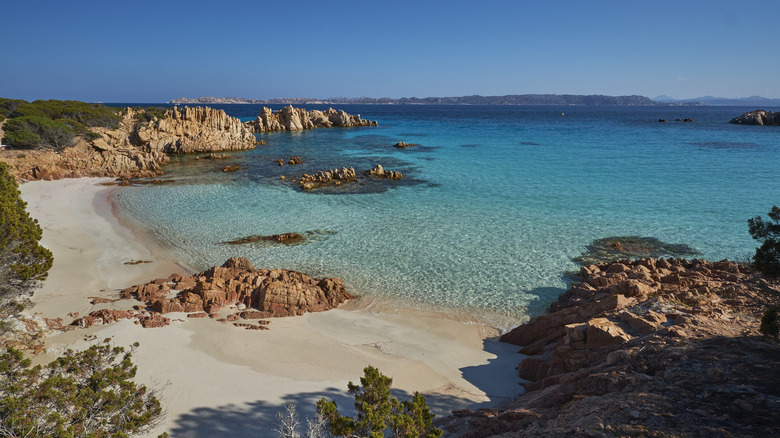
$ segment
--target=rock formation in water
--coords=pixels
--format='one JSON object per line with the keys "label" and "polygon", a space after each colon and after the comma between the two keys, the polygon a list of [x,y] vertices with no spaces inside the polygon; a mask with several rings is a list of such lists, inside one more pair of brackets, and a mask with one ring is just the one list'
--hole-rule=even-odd
{"label": "rock formation in water", "polygon": [[[216,266],[189,277],[174,275],[145,284],[125,289],[122,293],[122,297],[127,298],[134,296],[149,305],[153,311],[164,314],[171,312],[204,312],[215,316],[222,308],[235,305],[242,309],[253,309],[253,318],[261,318],[300,315],[306,312],[316,312],[329,310],[354,297],[345,291],[343,281],[338,278],[327,278],[319,279],[299,272],[279,269],[255,269],[247,258],[230,258],[223,266]],[[172,291],[176,291],[176,296],[172,298],[167,297]]]}
{"label": "rock formation in water", "polygon": [[735,124],[758,125],[780,126],[780,112],[774,113],[770,111],[760,110],[755,110],[753,111],[747,112],[731,120],[730,123]]}
{"label": "rock formation in water", "polygon": [[95,127],[91,129],[100,136],[90,140],[80,137],[74,146],[66,148],[59,153],[51,150],[5,150],[0,152],[0,159],[9,165],[9,171],[18,179],[56,179],[87,176],[91,177],[106,176],[123,178],[152,176],[161,174],[163,165],[169,160],[168,153],[210,152],[252,149],[255,144],[255,137],[238,119],[228,116],[221,110],[200,108],[167,109],[164,118],[153,117],[145,124],[141,116],[144,110],[136,111],[127,107],[117,129]]}
{"label": "rock formation in water", "polygon": [[351,115],[342,110],[329,109],[324,111],[314,110],[308,111],[302,108],[296,108],[292,106],[288,106],[274,113],[270,108],[264,107],[256,119],[245,123],[248,128],[254,132],[285,131],[293,131],[326,127],[346,127],[369,126],[377,126],[377,122],[361,119],[360,115]]}
{"label": "rock formation in water", "polygon": [[403,175],[400,171],[385,170],[380,163],[373,168],[363,173],[366,175],[380,178],[393,179],[402,179]]}
{"label": "rock formation in water", "polygon": [[313,175],[305,174],[298,181],[299,185],[305,190],[310,190],[327,185],[339,185],[345,182],[351,182],[355,181],[357,177],[357,174],[353,167],[347,168],[345,167],[340,169],[333,169],[324,171],[320,171]]}
{"label": "rock formation in water", "polygon": [[449,433],[473,437],[493,436],[510,431],[512,437],[553,436],[777,436],[780,417],[780,388],[776,382],[780,371],[780,345],[759,335],[759,320],[766,307],[780,303],[780,284],[753,274],[747,265],[726,261],[714,263],[700,260],[664,259],[643,259],[582,267],[579,282],[552,304],[549,313],[535,317],[501,337],[503,341],[523,346],[521,352],[530,356],[519,363],[519,377],[530,381],[524,395],[500,408],[456,411],[453,417],[443,420]]}
{"label": "rock formation in water", "polygon": [[414,143],[399,142],[393,145],[393,146],[400,149],[404,149],[408,147],[415,146],[417,145]]}

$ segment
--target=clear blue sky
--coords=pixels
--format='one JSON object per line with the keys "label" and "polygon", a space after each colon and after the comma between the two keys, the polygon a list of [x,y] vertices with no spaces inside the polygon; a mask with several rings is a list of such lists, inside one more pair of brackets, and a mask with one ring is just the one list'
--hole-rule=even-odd
{"label": "clear blue sky", "polygon": [[770,1],[747,4],[730,1],[518,1],[401,1],[241,1],[46,1],[7,1],[0,10],[4,41],[0,55],[0,96],[25,99],[68,99],[111,102],[163,102],[177,97],[230,96],[257,98],[292,97],[412,97],[543,93],[669,96],[681,99],[703,96],[744,97],[752,95],[780,98],[780,53],[777,48],[780,2]]}

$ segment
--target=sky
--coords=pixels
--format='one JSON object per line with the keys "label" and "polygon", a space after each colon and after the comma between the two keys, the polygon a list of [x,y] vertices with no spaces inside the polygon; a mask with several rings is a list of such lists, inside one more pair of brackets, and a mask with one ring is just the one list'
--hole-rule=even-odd
{"label": "sky", "polygon": [[267,99],[278,97],[411,97],[528,94],[666,95],[680,99],[704,96],[780,98],[780,57],[775,42],[780,13],[780,2],[763,2],[741,7],[732,0],[640,1],[563,0],[553,1],[429,1],[336,1],[199,1],[48,1],[6,1],[0,12],[4,42],[0,51],[0,97],[24,99],[69,99],[96,102],[162,102],[181,97],[217,96]]}

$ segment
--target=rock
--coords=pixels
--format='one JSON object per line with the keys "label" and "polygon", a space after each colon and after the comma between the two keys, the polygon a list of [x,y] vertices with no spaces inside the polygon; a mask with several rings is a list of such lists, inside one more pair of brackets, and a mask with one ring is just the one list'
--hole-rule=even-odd
{"label": "rock", "polygon": [[615,236],[596,240],[586,247],[586,251],[579,256],[573,259],[577,263],[584,265],[589,265],[597,263],[605,263],[617,260],[633,260],[641,258],[686,257],[698,254],[696,250],[684,244],[671,244],[652,237],[628,236]]}
{"label": "rock", "polygon": [[368,126],[377,126],[377,122],[361,119],[359,115],[350,115],[343,111],[338,111],[331,108],[325,111],[314,110],[310,111],[292,106],[288,106],[274,113],[270,108],[263,107],[256,119],[245,123],[248,128],[254,132],[285,131],[293,131],[326,127],[345,127]]}
{"label": "rock", "polygon": [[302,164],[302,161],[300,157],[298,156],[292,156],[288,162],[289,165],[293,165]]}
{"label": "rock", "polygon": [[[158,281],[129,288],[132,294],[140,297],[154,297],[154,301],[149,303],[153,312],[160,314],[171,311],[204,312],[213,315],[225,307],[242,305],[256,309],[243,311],[236,318],[242,315],[260,318],[300,315],[306,312],[316,312],[331,309],[354,297],[346,292],[343,281],[337,278],[318,279],[296,271],[255,269],[247,258],[230,258],[221,266],[216,266],[192,276],[166,279],[166,283],[158,285]],[[175,298],[166,298],[155,292],[162,285],[179,291]]]}
{"label": "rock", "polygon": [[587,348],[595,348],[607,346],[619,345],[631,340],[631,336],[626,333],[613,322],[606,318],[594,318],[587,322],[586,335],[586,342],[585,344]]}
{"label": "rock", "polygon": [[383,178],[390,179],[401,179],[403,176],[401,172],[389,170],[385,170],[380,163],[373,168],[365,172],[365,175],[370,176]]}
{"label": "rock", "polygon": [[404,149],[408,147],[415,146],[417,145],[414,143],[399,142],[393,145],[393,146],[397,148]]}
{"label": "rock", "polygon": [[225,244],[244,244],[262,241],[266,241],[287,244],[296,244],[304,242],[304,236],[296,233],[282,233],[284,234],[271,235],[267,236],[263,235],[254,235],[248,236],[231,241],[221,242]]}
{"label": "rock", "polygon": [[743,114],[732,119],[730,123],[734,124],[757,125],[780,126],[780,112],[774,113],[770,111],[760,110],[754,110]]}
{"label": "rock", "polygon": [[242,168],[238,165],[228,165],[222,168],[222,172],[234,172],[239,170]]}
{"label": "rock", "polygon": [[305,174],[299,178],[299,185],[305,190],[310,190],[327,185],[337,185],[346,182],[352,182],[356,180],[357,175],[353,167],[347,168],[345,167],[340,169],[333,169],[324,171],[320,171],[313,175]]}
{"label": "rock", "polygon": [[99,139],[89,141],[79,136],[74,145],[58,152],[51,150],[26,150],[23,155],[11,150],[0,150],[0,159],[8,164],[9,172],[17,179],[36,180],[43,179],[47,180],[82,177],[114,177],[123,179],[153,177],[162,173],[163,166],[169,161],[169,153],[207,152],[250,149],[255,147],[255,136],[238,119],[228,116],[221,110],[197,107],[180,110],[176,108],[167,110],[165,119],[153,118],[147,123],[136,123],[140,112],[127,107],[122,120],[116,128],[94,127],[90,129],[100,135]]}
{"label": "rock", "polygon": [[150,314],[152,315],[143,316],[139,318],[140,324],[145,328],[156,328],[166,326],[170,324],[170,319],[159,314]]}

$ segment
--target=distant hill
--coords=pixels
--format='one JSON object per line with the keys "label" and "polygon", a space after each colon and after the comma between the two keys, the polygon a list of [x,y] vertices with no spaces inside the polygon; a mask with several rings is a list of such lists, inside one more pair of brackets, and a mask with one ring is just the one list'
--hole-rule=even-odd
{"label": "distant hill", "polygon": [[635,95],[626,96],[582,95],[530,94],[522,95],[488,96],[475,95],[471,96],[453,97],[399,98],[401,99],[363,97],[355,98],[337,97],[324,99],[304,98],[278,98],[266,100],[231,97],[214,97],[180,98],[170,101],[171,104],[291,104],[295,105],[308,104],[423,104],[434,105],[438,104],[457,105],[567,105],[594,106],[664,106],[669,104],[651,100],[647,97]]}
{"label": "distant hill", "polygon": [[655,101],[671,104],[679,104],[694,105],[699,104],[717,106],[739,106],[772,107],[780,106],[780,99],[767,98],[759,96],[753,96],[741,98],[725,98],[721,97],[705,96],[692,99],[675,99],[669,96],[662,95],[654,98]]}

